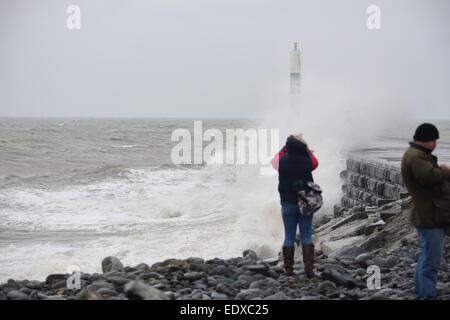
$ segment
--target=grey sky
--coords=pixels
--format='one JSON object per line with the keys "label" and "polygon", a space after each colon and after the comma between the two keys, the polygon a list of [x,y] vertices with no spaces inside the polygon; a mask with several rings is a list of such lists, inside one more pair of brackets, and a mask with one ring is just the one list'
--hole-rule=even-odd
{"label": "grey sky", "polygon": [[[450,118],[450,0],[355,0],[351,1],[225,0],[0,0],[0,116],[88,116],[163,117],[221,117],[258,116],[261,110],[275,108],[276,101],[282,101],[289,91],[289,52],[294,41],[300,42],[303,84],[307,86],[310,79],[320,87],[320,79],[332,79],[351,88],[348,100],[352,101],[351,90],[369,92],[368,99],[391,92],[397,93],[391,107],[401,104],[409,114],[421,118]],[[372,32],[366,28],[367,8],[371,3],[381,7],[382,30]],[[81,31],[69,31],[66,27],[66,9],[71,3],[81,7]],[[331,101],[334,93],[323,88],[324,93]]]}

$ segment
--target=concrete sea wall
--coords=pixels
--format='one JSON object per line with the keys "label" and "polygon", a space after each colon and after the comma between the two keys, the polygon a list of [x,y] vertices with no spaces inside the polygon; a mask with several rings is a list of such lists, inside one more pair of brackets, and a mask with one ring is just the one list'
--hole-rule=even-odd
{"label": "concrete sea wall", "polygon": [[341,203],[334,206],[334,217],[336,218],[342,215],[347,210],[359,206],[366,206],[380,207],[385,204],[398,200],[407,198],[408,194],[401,177],[400,168],[389,164],[385,162],[364,159],[348,158],[345,170],[341,172],[341,177],[344,182],[342,188],[344,194],[341,199]]}
{"label": "concrete sea wall", "polygon": [[411,200],[402,180],[400,168],[383,161],[351,157],[346,160],[346,169],[340,173],[343,182],[342,189],[343,193],[340,203],[335,205],[333,215],[327,222],[315,229],[314,236],[317,249],[321,251],[328,256],[332,256],[348,246],[361,248],[367,251],[382,247],[389,247],[401,239],[391,232],[382,232],[391,220],[403,216],[398,221],[399,225],[406,225],[400,228],[404,237],[411,232],[407,218]]}

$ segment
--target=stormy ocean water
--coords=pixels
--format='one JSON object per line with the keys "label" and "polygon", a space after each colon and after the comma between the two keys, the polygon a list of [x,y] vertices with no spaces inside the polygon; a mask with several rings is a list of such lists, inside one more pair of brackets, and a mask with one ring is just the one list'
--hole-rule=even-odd
{"label": "stormy ocean water", "polygon": [[[412,122],[410,121],[404,124],[400,123],[393,127],[388,129],[378,137],[365,144],[367,145],[349,151],[358,156],[384,160],[393,165],[400,165],[401,159],[409,141],[411,141],[414,132],[417,126],[424,121],[418,121]],[[438,127],[440,134],[440,138],[437,143],[437,147],[434,153],[438,158],[440,163],[445,163],[450,164],[450,121],[431,121]]]}
{"label": "stormy ocean water", "polygon": [[[47,274],[66,272],[69,266],[76,265],[84,272],[100,272],[100,262],[106,255],[118,256],[127,266],[144,262],[149,264],[168,258],[184,258],[195,256],[206,258],[240,256],[244,249],[254,249],[262,257],[276,257],[283,237],[279,208],[276,175],[261,175],[259,166],[227,165],[175,165],[171,160],[171,151],[176,143],[171,141],[171,133],[178,128],[193,129],[193,120],[161,119],[41,119],[1,118],[0,126],[0,283],[12,278],[44,280]],[[412,124],[387,131],[382,136],[365,146],[351,150],[354,154],[383,159],[397,164],[405,149],[416,124]],[[441,130],[441,139],[436,153],[443,161],[450,162],[450,122],[437,123]],[[204,129],[246,128],[256,125],[250,120],[210,120],[203,120]],[[337,178],[339,174],[339,165],[327,171],[330,163],[321,158],[323,145],[315,149],[325,172]],[[325,177],[319,173],[317,183],[325,183]],[[332,185],[335,190],[339,193],[339,185]]]}
{"label": "stormy ocean water", "polygon": [[[275,176],[264,177],[259,174],[259,168],[247,166],[203,165],[174,165],[171,160],[171,150],[177,143],[171,141],[171,132],[178,128],[193,129],[193,120],[67,119],[29,119],[5,118],[0,120],[0,242],[0,282],[12,278],[32,278],[44,279],[47,274],[66,271],[69,266],[76,265],[84,272],[96,272],[105,255],[115,255],[130,265],[142,262],[150,263],[172,257],[182,258],[191,256],[222,257],[240,255],[245,248],[255,248],[261,255],[274,256],[281,238],[281,223],[276,214],[278,207]],[[246,127],[251,122],[240,120],[204,120],[202,126],[221,129]]]}

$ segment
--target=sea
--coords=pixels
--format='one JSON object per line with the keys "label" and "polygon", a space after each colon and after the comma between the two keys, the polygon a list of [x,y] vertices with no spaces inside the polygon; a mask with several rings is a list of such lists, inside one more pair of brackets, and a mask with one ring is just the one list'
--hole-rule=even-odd
{"label": "sea", "polygon": [[[184,129],[193,133],[194,119],[46,118],[0,118],[0,283],[12,279],[44,280],[50,273],[65,273],[74,266],[87,273],[101,272],[101,260],[107,256],[117,256],[125,265],[150,264],[170,258],[201,257],[205,259],[241,256],[243,249],[254,249],[261,257],[272,258],[277,257],[283,238],[276,174],[261,174],[260,165],[203,163],[181,164],[174,163],[172,153],[177,143],[172,136],[175,130]],[[345,149],[334,158],[324,151],[328,146],[320,145],[314,148],[320,162],[315,181],[324,186],[325,209],[329,212],[340,195],[339,171],[345,168],[345,157],[350,153],[389,162],[397,166],[411,138],[415,123],[409,123],[386,131],[364,144]],[[203,130],[214,129],[222,132],[228,128],[251,128],[258,125],[255,119],[203,119]],[[436,153],[443,162],[450,163],[450,122],[438,122],[441,134]],[[327,190],[334,195],[327,198]]]}

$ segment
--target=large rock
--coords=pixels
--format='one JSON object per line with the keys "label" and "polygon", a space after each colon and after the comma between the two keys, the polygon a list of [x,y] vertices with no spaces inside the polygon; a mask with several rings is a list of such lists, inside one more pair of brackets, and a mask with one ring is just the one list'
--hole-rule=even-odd
{"label": "large rock", "polygon": [[334,218],[338,218],[344,215],[346,211],[346,208],[342,207],[344,206],[339,205],[335,205],[333,209],[333,214]]}
{"label": "large rock", "polygon": [[125,293],[129,299],[140,300],[169,300],[169,298],[161,291],[150,286],[143,282],[139,281],[131,281],[125,285],[124,290]]}
{"label": "large rock", "polygon": [[8,283],[0,285],[0,292],[2,291],[6,294],[10,291],[14,290],[18,290],[20,288],[14,283],[9,283],[8,281]]}
{"label": "large rock", "polygon": [[377,249],[378,249],[384,246],[386,242],[386,236],[385,234],[382,230],[381,232],[373,234],[368,238],[361,243],[360,247],[367,251],[371,251]]}
{"label": "large rock", "polygon": [[206,276],[205,272],[188,272],[183,274],[183,278],[187,280],[193,281],[198,280]]}
{"label": "large rock", "polygon": [[118,292],[116,290],[108,288],[101,288],[97,290],[97,293],[101,295],[102,297],[107,298],[111,297],[118,296]]}
{"label": "large rock", "polygon": [[156,280],[164,279],[164,276],[156,272],[144,272],[139,275],[139,279],[146,280],[144,281],[151,279],[158,279]]}
{"label": "large rock", "polygon": [[363,253],[359,255],[355,258],[355,263],[361,266],[366,267],[372,264],[373,264],[372,257],[373,256],[369,253]]}
{"label": "large rock", "polygon": [[365,211],[365,207],[363,206],[359,206],[351,210],[351,215],[335,224],[331,227],[332,230],[336,229],[353,221],[360,219],[365,219],[369,217]]}
{"label": "large rock", "polygon": [[252,282],[249,287],[251,289],[261,289],[265,290],[271,287],[275,287],[275,286],[279,285],[279,282],[271,278],[264,278],[266,279],[257,280]]}
{"label": "large rock", "polygon": [[141,264],[136,265],[134,268],[138,270],[144,271],[148,271],[150,270],[150,266],[149,268],[148,264],[144,263],[139,263]]}
{"label": "large rock", "polygon": [[191,257],[187,259],[187,262],[190,263],[195,263],[204,264],[205,262],[206,261],[202,258],[198,257]]}
{"label": "large rock", "polygon": [[246,266],[246,270],[247,269],[250,271],[257,273],[264,274],[268,271],[268,267],[265,265],[261,264],[258,264],[254,265],[250,265]]}
{"label": "large rock", "polygon": [[132,281],[131,279],[123,277],[112,277],[108,279],[113,283],[114,286],[118,287],[122,287],[131,281]]}
{"label": "large rock", "polygon": [[325,270],[321,275],[322,279],[327,280],[328,280],[334,283],[338,286],[342,286],[350,289],[357,288],[366,288],[366,284],[362,282],[356,280],[349,276],[340,274],[340,273],[335,270]]}
{"label": "large rock", "polygon": [[231,297],[236,295],[236,293],[234,289],[222,283],[219,283],[216,288],[216,291],[219,293],[227,294],[226,295]]}
{"label": "large rock", "polygon": [[276,258],[267,258],[262,260],[261,261],[261,262],[270,266],[277,266],[277,265],[279,262],[280,261]]}
{"label": "large rock", "polygon": [[102,262],[102,269],[103,273],[106,273],[114,271],[122,272],[124,271],[124,267],[120,260],[117,257],[111,256],[104,258]]}
{"label": "large rock", "polygon": [[255,278],[251,276],[247,275],[242,275],[238,277],[238,281],[243,285],[247,287],[254,281],[255,281]]}
{"label": "large rock", "polygon": [[57,283],[65,280],[67,276],[66,274],[50,274],[46,279],[45,283],[52,286],[55,285]]}
{"label": "large rock", "polygon": [[329,263],[325,264],[318,264],[317,266],[317,270],[323,271],[324,270],[335,270],[339,272],[340,273],[345,273],[347,272],[347,268],[340,264],[334,264]]}
{"label": "large rock", "polygon": [[380,230],[384,227],[386,223],[382,220],[378,220],[378,221],[373,223],[366,226],[364,230],[364,235],[368,236],[368,235],[372,234],[375,230]]}
{"label": "large rock", "polygon": [[211,276],[208,276],[206,280],[208,285],[212,287],[213,287],[217,286],[218,282],[217,279]]}
{"label": "large rock", "polygon": [[[353,263],[354,259],[359,255],[366,252],[365,250],[355,245],[346,245],[328,255],[329,257],[330,258],[338,260],[342,262]],[[360,239],[363,237],[355,237],[354,238]],[[351,238],[348,238],[345,240],[349,239],[353,239]]]}
{"label": "large rock", "polygon": [[247,300],[249,300],[255,298],[262,297],[263,293],[264,294],[263,290],[259,289],[246,289],[248,290],[243,290],[239,292],[236,296],[236,299]]}
{"label": "large rock", "polygon": [[395,294],[396,292],[395,290],[391,289],[387,288],[389,289],[383,289],[377,292],[368,298],[370,300],[391,300],[391,296]]}
{"label": "large rock", "polygon": [[82,290],[76,295],[76,299],[79,300],[104,300],[103,296],[99,292],[98,294],[98,290],[102,289],[102,287],[98,285],[90,284],[92,285],[87,286],[87,288]]}
{"label": "large rock", "polygon": [[396,266],[400,261],[400,260],[398,257],[394,256],[390,256],[386,258],[377,257],[373,258],[373,263],[377,265],[382,268],[390,269]]}
{"label": "large rock", "polygon": [[208,265],[207,265],[202,262],[200,262],[196,260],[189,262],[189,270],[192,271],[196,271],[200,272],[205,271],[208,269]]}
{"label": "large rock", "polygon": [[52,290],[56,291],[60,289],[67,288],[67,280],[62,280],[56,283],[51,286]]}
{"label": "large rock", "polygon": [[385,223],[389,218],[396,216],[402,212],[402,208],[400,204],[398,204],[386,209],[381,209],[378,211],[381,221],[382,219]]}
{"label": "large rock", "polygon": [[382,198],[377,201],[377,207],[379,208],[396,201],[396,199],[382,199]]}
{"label": "large rock", "polygon": [[36,290],[41,290],[42,288],[42,283],[39,281],[30,281],[24,285],[27,286],[25,287]]}
{"label": "large rock", "polygon": [[378,208],[377,212],[381,219],[386,222],[386,220],[399,214],[402,212],[402,202],[406,201],[406,199],[402,200],[398,200],[384,205]]}
{"label": "large rock", "polygon": [[230,298],[225,294],[214,292],[212,292],[211,297],[214,300],[227,300]]}
{"label": "large rock", "polygon": [[243,250],[243,255],[244,259],[252,260],[253,261],[257,261],[258,258],[256,252],[252,250],[248,249],[244,251]]}
{"label": "large rock", "polygon": [[404,209],[410,208],[412,204],[412,200],[411,196],[407,196],[407,197],[401,200],[401,208]]}
{"label": "large rock", "polygon": [[286,300],[289,298],[282,292],[278,292],[274,294],[266,297],[262,299],[265,300]]}
{"label": "large rock", "polygon": [[20,291],[16,290],[12,290],[8,292],[7,297],[8,300],[29,300],[29,296],[26,294]]}
{"label": "large rock", "polygon": [[321,293],[326,293],[331,291],[335,291],[337,290],[337,286],[332,282],[327,280],[327,281],[322,282],[319,286],[317,290]]}

